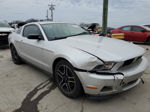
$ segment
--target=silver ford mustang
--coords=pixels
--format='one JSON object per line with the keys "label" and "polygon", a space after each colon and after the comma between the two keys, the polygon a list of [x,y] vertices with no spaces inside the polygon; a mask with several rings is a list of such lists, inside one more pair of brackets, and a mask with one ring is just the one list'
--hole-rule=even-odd
{"label": "silver ford mustang", "polygon": [[120,40],[104,37],[95,36],[91,34],[77,25],[71,24],[62,23],[40,22],[27,24],[13,33],[9,37],[9,43],[13,61],[16,64],[20,64],[24,61],[28,62],[52,74],[58,87],[63,94],[69,97],[74,98],[79,97],[83,93],[94,95],[100,95],[98,96],[113,94],[122,92],[132,88],[139,84],[141,81],[141,77],[143,73],[147,67],[147,59],[142,55],[146,52],[144,49],[131,43]]}

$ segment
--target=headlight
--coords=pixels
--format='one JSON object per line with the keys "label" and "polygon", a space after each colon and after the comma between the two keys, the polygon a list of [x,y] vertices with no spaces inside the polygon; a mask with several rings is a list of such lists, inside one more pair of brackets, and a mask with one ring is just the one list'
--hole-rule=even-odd
{"label": "headlight", "polygon": [[7,36],[9,34],[5,33],[0,33],[0,36]]}
{"label": "headlight", "polygon": [[106,64],[96,66],[93,70],[96,71],[104,70],[108,70],[112,69],[115,64],[116,63],[109,62],[108,63],[104,63]]}

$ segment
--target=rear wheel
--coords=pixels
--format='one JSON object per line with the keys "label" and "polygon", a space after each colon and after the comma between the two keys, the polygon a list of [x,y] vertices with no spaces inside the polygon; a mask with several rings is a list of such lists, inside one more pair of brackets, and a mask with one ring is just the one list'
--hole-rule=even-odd
{"label": "rear wheel", "polygon": [[150,44],[150,38],[149,36],[146,42],[146,43]]}
{"label": "rear wheel", "polygon": [[62,93],[66,96],[71,98],[75,98],[81,96],[83,92],[82,86],[79,79],[73,69],[73,68],[70,63],[64,60],[61,61],[56,64],[55,71],[55,80],[58,86],[58,87]]}
{"label": "rear wheel", "polygon": [[17,52],[16,48],[12,45],[10,47],[12,59],[15,64],[19,65],[23,63],[22,59],[20,57]]}

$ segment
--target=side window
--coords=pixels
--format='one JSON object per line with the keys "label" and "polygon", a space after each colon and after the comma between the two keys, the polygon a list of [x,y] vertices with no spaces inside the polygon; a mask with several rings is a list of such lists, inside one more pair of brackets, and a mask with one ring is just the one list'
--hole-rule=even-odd
{"label": "side window", "polygon": [[145,30],[144,28],[136,26],[133,26],[132,29],[132,31],[141,32]]}
{"label": "side window", "polygon": [[129,26],[121,28],[121,30],[126,31],[131,31],[131,27]]}
{"label": "side window", "polygon": [[23,31],[23,35],[24,37],[28,37],[29,35],[33,35],[33,34],[37,35],[41,35],[41,32],[38,26],[34,25],[29,25],[25,26],[25,27]]}

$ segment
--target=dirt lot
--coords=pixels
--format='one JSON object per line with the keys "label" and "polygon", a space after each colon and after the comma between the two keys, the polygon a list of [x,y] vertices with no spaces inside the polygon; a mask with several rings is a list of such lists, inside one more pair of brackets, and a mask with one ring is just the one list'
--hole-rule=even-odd
{"label": "dirt lot", "polygon": [[[72,100],[72,99],[67,98],[64,96],[62,94],[55,85],[49,78],[46,74],[39,70],[29,65],[25,64],[18,66],[13,64],[12,60],[11,59],[9,49],[0,49],[0,112],[150,112],[150,67],[148,68],[143,77],[145,84],[141,84],[136,87],[133,89],[124,93],[113,96],[115,97],[104,99],[106,100],[94,100],[84,96],[84,97],[77,99]],[[150,63],[150,50],[147,50],[146,56]],[[150,46],[142,45],[141,44],[142,47],[150,49]]]}

